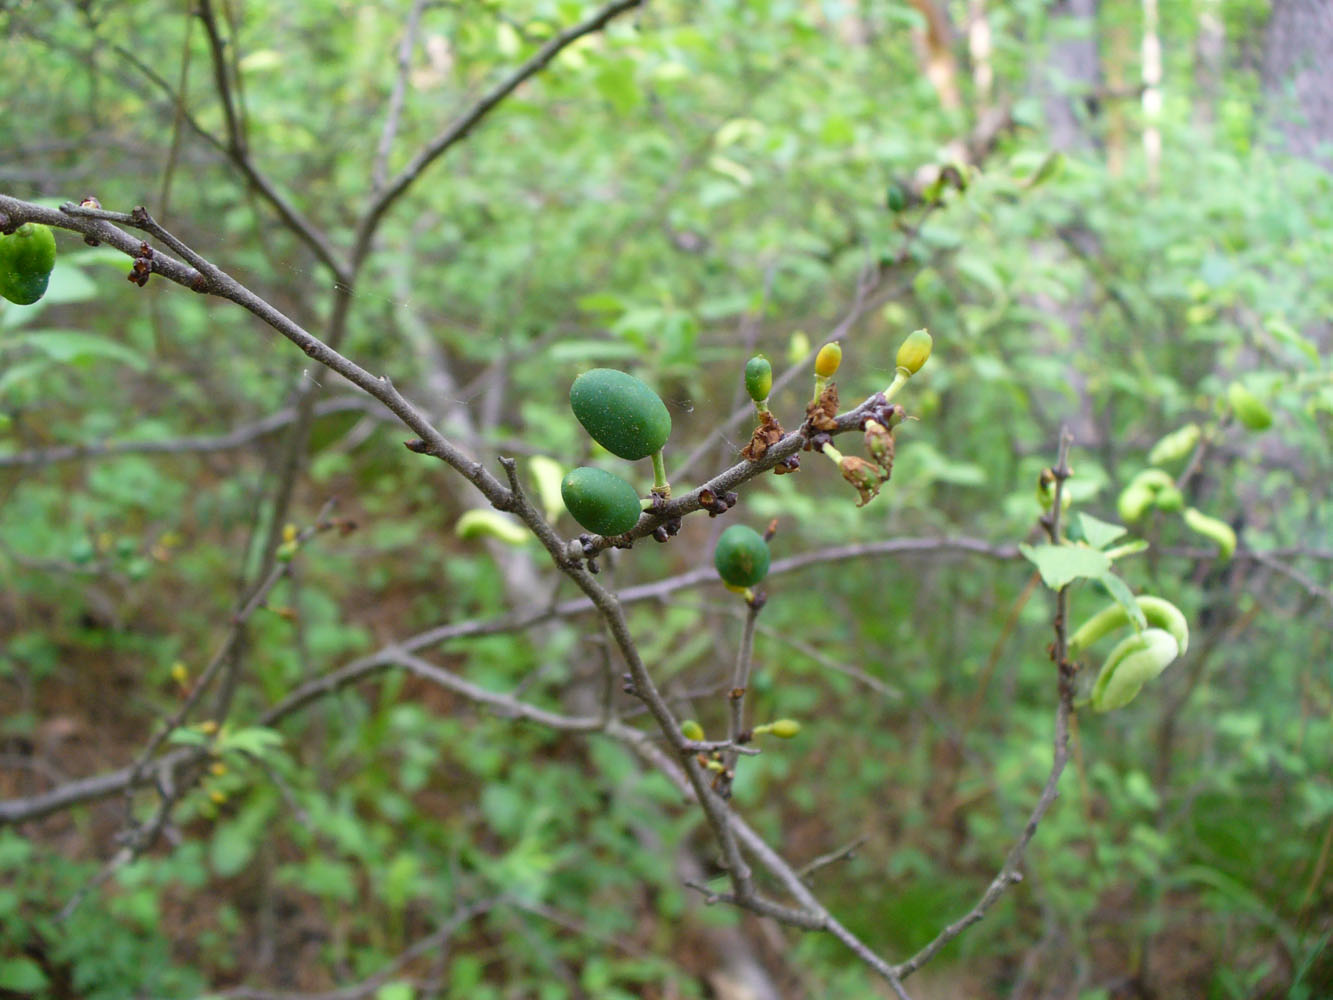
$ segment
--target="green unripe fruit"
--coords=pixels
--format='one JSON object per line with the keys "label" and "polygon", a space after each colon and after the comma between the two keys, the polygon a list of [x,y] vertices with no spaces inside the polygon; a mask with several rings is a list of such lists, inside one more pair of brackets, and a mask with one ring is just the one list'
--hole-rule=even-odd
{"label": "green unripe fruit", "polygon": [[44,295],[55,262],[56,246],[53,234],[47,226],[35,223],[25,223],[10,236],[0,236],[0,296],[20,305],[28,305],[36,302]]}
{"label": "green unripe fruit", "polygon": [[665,404],[655,392],[639,379],[618,370],[599,368],[586,372],[575,379],[570,392],[570,403],[575,416],[592,438],[616,456],[630,461],[638,460],[660,451],[671,433],[671,419]]}
{"label": "green unripe fruit", "polygon": [[606,536],[622,534],[631,530],[637,523],[642,512],[640,498],[632,485],[612,473],[593,467],[581,467],[568,472],[561,484],[561,495],[566,508],[578,523],[590,532]]}
{"label": "green unripe fruit", "polygon": [[1233,382],[1228,388],[1228,401],[1239,422],[1248,429],[1256,432],[1268,429],[1272,424],[1272,414],[1262,400],[1240,382]]}
{"label": "green unripe fruit", "polygon": [[772,735],[785,739],[790,739],[796,737],[801,732],[801,726],[798,721],[791,719],[780,719],[770,724],[768,728]]}
{"label": "green unripe fruit", "polygon": [[754,586],[763,580],[769,570],[770,556],[768,547],[762,536],[749,527],[742,525],[732,525],[723,532],[717,543],[714,555],[714,564],[723,581],[731,586],[742,588]]}
{"label": "green unripe fruit", "polygon": [[701,742],[705,740],[705,733],[701,725],[696,720],[687,720],[681,723],[680,728],[681,734],[687,739],[694,742]]}
{"label": "green unripe fruit", "polygon": [[744,380],[747,393],[754,402],[762,403],[767,400],[771,391],[773,379],[771,363],[761,354],[750,359],[745,366]]}

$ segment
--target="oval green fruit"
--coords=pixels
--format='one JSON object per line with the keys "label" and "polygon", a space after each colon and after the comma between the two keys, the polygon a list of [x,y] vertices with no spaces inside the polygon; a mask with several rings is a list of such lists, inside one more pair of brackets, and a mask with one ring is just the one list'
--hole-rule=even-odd
{"label": "oval green fruit", "polygon": [[632,485],[612,473],[593,467],[580,467],[569,472],[561,483],[561,495],[566,508],[578,523],[590,532],[606,536],[622,534],[632,529],[637,523],[642,512],[640,498]]}
{"label": "oval green fruit", "polygon": [[36,223],[25,223],[9,236],[0,236],[0,296],[20,305],[28,305],[36,302],[44,295],[55,262],[56,248],[54,237],[49,227]]}
{"label": "oval green fruit", "polygon": [[732,525],[722,533],[715,548],[714,563],[719,575],[725,583],[735,587],[751,587],[762,581],[768,572],[770,561],[769,549],[762,536],[749,527],[741,525]]}
{"label": "oval green fruit", "polygon": [[762,355],[757,355],[749,360],[745,366],[744,379],[747,393],[754,402],[761,403],[767,400],[771,391],[773,379],[771,363]]}
{"label": "oval green fruit", "polygon": [[574,414],[591,437],[614,455],[627,460],[638,460],[656,453],[663,447],[671,432],[671,418],[664,403],[654,391],[639,379],[618,370],[599,368],[584,373],[575,379],[570,392],[570,403]]}

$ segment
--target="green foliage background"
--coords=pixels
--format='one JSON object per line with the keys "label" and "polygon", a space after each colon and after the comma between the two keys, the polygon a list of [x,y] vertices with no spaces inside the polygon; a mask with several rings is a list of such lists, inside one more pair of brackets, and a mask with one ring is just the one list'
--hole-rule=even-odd
{"label": "green foliage background", "polygon": [[[618,586],[705,566],[721,526],[780,519],[775,557],[888,537],[965,535],[1007,544],[1028,538],[1037,513],[1032,486],[1070,424],[1078,509],[1116,521],[1115,501],[1160,436],[1190,421],[1224,424],[1188,499],[1239,530],[1242,556],[1225,564],[1175,516],[1154,512],[1134,529],[1153,547],[1121,565],[1133,587],[1179,603],[1196,630],[1191,653],[1125,711],[1079,718],[1075,763],[1030,852],[1025,881],[924,976],[923,995],[1008,995],[1020,983],[1108,996],[1321,996],[1332,987],[1333,735],[1329,577],[1333,193],[1328,172],[1285,156],[1265,130],[1258,77],[1240,40],[1267,12],[1254,1],[1221,6],[1233,43],[1219,92],[1202,94],[1191,77],[1198,4],[1165,5],[1165,151],[1155,186],[1141,161],[1137,102],[1113,100],[1083,123],[1092,144],[1039,185],[1049,50],[1069,28],[1032,0],[992,9],[997,86],[1013,117],[965,191],[894,214],[885,199],[975,125],[973,110],[947,113],[917,64],[908,3],[653,2],[567,51],[426,175],[386,220],[354,296],[346,353],[430,408],[467,414],[480,456],[547,454],[569,467],[590,457],[564,400],[573,375],[591,365],[631,366],[661,389],[676,422],[667,464],[680,463],[739,402],[743,360],[759,348],[782,370],[845,315],[867,261],[892,261],[873,306],[844,338],[843,401],[884,388],[903,333],[929,326],[936,354],[902,398],[910,410],[890,487],[865,509],[814,455],[797,476],[757,480],[730,515],[610,560]],[[707,996],[708,936],[751,920],[697,903],[675,869],[681,844],[710,853],[700,818],[610,739],[564,737],[495,717],[391,672],[319,703],[281,725],[281,746],[233,758],[176,810],[175,836],[95,891],[63,925],[53,915],[115,850],[119,798],[0,832],[0,994],[191,997],[243,983],[309,991],[363,980],[463,906],[504,899],[458,930],[435,994],[442,997]],[[1050,765],[1050,604],[1023,561],[950,556],[825,562],[773,580],[757,646],[753,718],[798,717],[802,737],[744,763],[734,801],[796,864],[864,835],[854,858],[814,877],[823,901],[884,954],[900,958],[972,905],[1005,856]],[[223,635],[241,579],[259,565],[279,437],[197,455],[124,455],[0,469],[0,791],[15,798],[65,779],[126,765],[180,699],[171,664],[198,671]],[[177,5],[21,3],[0,7],[0,186],[19,197],[148,206],[186,242],[318,333],[334,301],[328,274],[216,150],[183,125],[156,74],[214,136],[224,134],[201,29]],[[50,293],[38,307],[0,309],[0,451],[217,435],[288,406],[309,362],[242,311],[159,282],[132,287],[124,257],[64,235]],[[473,499],[442,467],[405,453],[395,427],[348,409],[319,419],[291,519],[306,524],[333,495],[360,530],[312,544],[251,629],[231,725],[239,730],[300,681],[439,622],[503,615],[514,598],[487,550],[450,529]],[[408,5],[233,3],[249,150],[286,196],[344,247],[366,193]],[[392,167],[555,30],[594,9],[577,0],[432,5],[424,14]],[[655,677],[711,733],[725,728],[725,670],[740,630],[741,605],[711,584],[629,613]],[[555,705],[598,672],[600,637],[576,618],[435,651],[473,682]],[[880,988],[831,940],[782,932],[771,965],[793,996],[863,997]],[[1266,399],[1276,424],[1260,435],[1224,421],[1233,379]],[[1103,2],[1098,30],[1137,37],[1137,5]],[[729,465],[746,432],[733,426],[685,480]],[[797,424],[809,383],[804,374],[772,401],[789,426]],[[419,375],[437,351],[457,378],[452,400]],[[378,990],[382,1000],[412,996],[411,969]],[[1074,596],[1076,622],[1105,600],[1088,586]]]}

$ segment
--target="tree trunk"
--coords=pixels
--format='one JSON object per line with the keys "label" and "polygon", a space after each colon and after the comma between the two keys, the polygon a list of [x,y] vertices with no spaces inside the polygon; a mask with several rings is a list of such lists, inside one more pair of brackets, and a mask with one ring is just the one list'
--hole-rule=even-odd
{"label": "tree trunk", "polygon": [[1079,22],[1075,36],[1053,44],[1049,59],[1045,99],[1046,119],[1053,148],[1066,151],[1093,149],[1095,144],[1088,126],[1089,104],[1100,85],[1100,65],[1096,28],[1097,0],[1060,0],[1051,7],[1051,21]]}
{"label": "tree trunk", "polygon": [[1287,148],[1295,154],[1308,157],[1333,170],[1333,64],[1333,4],[1328,0],[1274,0],[1272,14],[1265,33],[1263,60],[1263,80],[1269,121],[1281,135]]}

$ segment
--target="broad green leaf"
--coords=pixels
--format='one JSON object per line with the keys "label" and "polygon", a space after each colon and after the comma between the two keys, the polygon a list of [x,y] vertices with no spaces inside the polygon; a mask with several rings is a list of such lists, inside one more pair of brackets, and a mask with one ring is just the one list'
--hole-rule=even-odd
{"label": "broad green leaf", "polygon": [[249,727],[225,734],[220,742],[219,751],[236,751],[262,758],[281,745],[283,741],[281,735],[272,729],[261,727]]}
{"label": "broad green leaf", "polygon": [[1119,525],[1109,523],[1085,513],[1080,512],[1079,516],[1085,539],[1093,549],[1103,549],[1112,542],[1126,534],[1126,529]]}
{"label": "broad green leaf", "polygon": [[47,978],[36,962],[27,958],[20,957],[0,961],[0,989],[11,991],[21,994],[33,994],[46,988],[48,984]]}
{"label": "broad green leaf", "polygon": [[253,855],[255,844],[254,833],[245,825],[233,822],[222,825],[215,830],[210,847],[210,862],[215,874],[225,878],[238,874],[249,862]]}
{"label": "broad green leaf", "polygon": [[1101,578],[1110,568],[1110,561],[1102,552],[1080,546],[1044,544],[1035,546],[1023,544],[1018,547],[1023,556],[1036,565],[1046,585],[1052,589],[1059,589],[1078,578]]}
{"label": "broad green leaf", "polygon": [[24,345],[42,352],[55,361],[66,364],[87,364],[99,359],[108,359],[122,363],[141,371],[148,369],[148,362],[137,352],[113,340],[104,337],[75,330],[55,329],[32,330],[5,340],[5,346]]}

